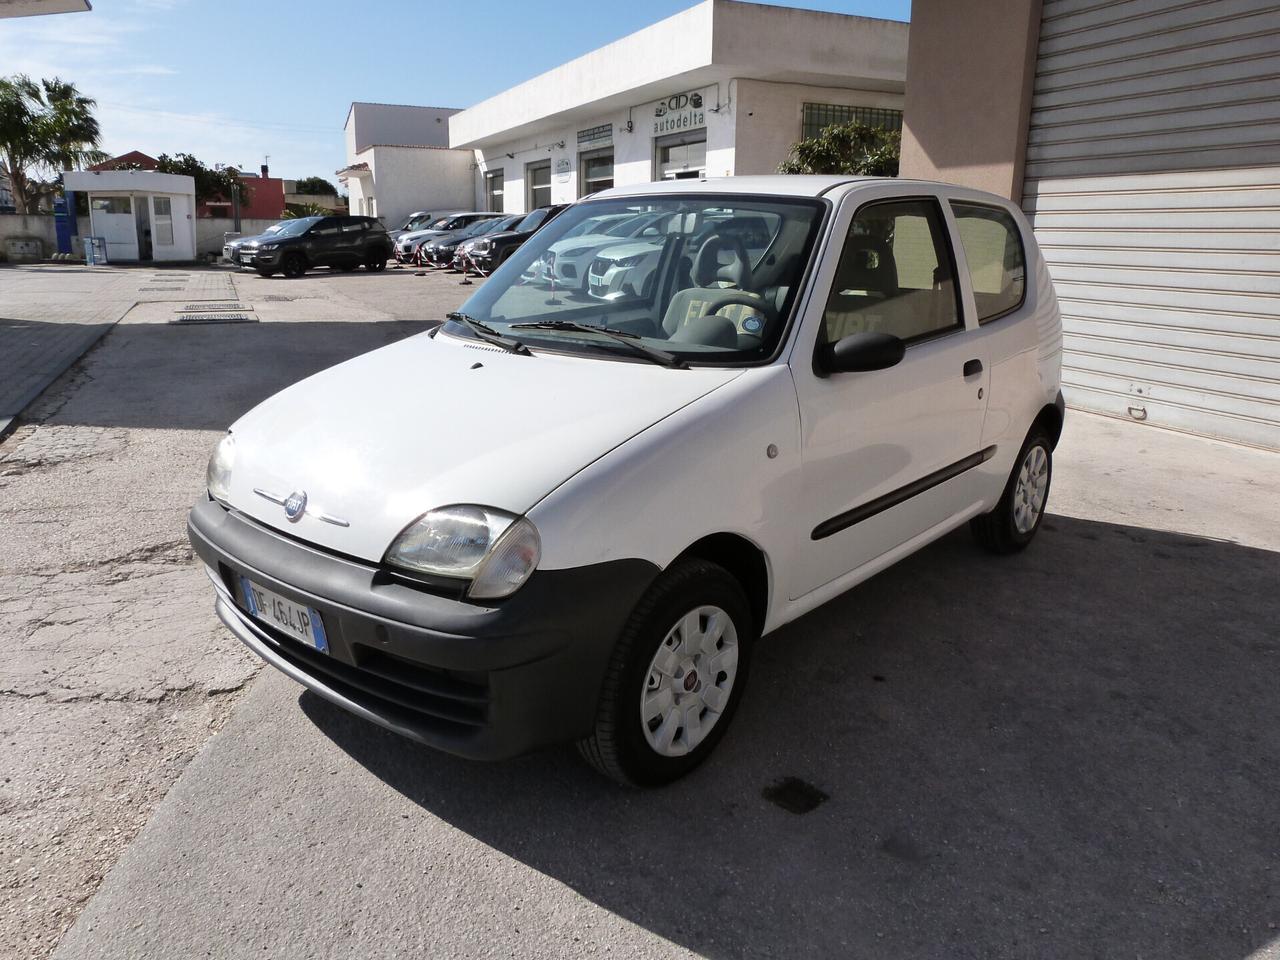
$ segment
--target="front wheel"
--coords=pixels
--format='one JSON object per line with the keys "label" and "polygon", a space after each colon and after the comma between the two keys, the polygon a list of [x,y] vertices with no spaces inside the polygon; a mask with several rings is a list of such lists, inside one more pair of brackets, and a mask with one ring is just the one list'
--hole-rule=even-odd
{"label": "front wheel", "polygon": [[1052,477],[1052,444],[1047,433],[1035,427],[1024,443],[997,507],[988,513],[970,520],[971,531],[979,544],[992,553],[1007,554],[1023,550],[1034,537],[1043,519]]}
{"label": "front wheel", "polygon": [[256,268],[256,271],[260,277],[267,278],[274,276],[275,271],[269,268]]}
{"label": "front wheel", "polygon": [[726,732],[745,686],[756,627],[742,586],[724,568],[700,559],[678,562],[662,574],[643,597],[622,631],[602,687],[593,734],[578,744],[582,756],[601,773],[624,784],[649,787],[669,783],[688,773],[708,756]]}
{"label": "front wheel", "polygon": [[281,271],[286,278],[297,278],[302,276],[306,272],[307,266],[305,257],[300,253],[290,253],[281,261]]}

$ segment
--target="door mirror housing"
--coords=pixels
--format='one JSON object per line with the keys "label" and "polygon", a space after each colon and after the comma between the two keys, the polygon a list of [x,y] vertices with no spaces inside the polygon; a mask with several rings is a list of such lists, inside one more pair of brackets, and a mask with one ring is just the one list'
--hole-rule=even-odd
{"label": "door mirror housing", "polygon": [[887,333],[866,331],[849,335],[833,343],[825,344],[820,347],[816,358],[818,371],[824,375],[847,372],[866,372],[890,368],[902,360],[905,353],[905,342],[898,337]]}

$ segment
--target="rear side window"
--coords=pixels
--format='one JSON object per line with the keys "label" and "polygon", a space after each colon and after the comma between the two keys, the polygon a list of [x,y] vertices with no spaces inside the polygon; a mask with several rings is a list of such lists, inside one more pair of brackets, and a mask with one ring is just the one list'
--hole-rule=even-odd
{"label": "rear side window", "polygon": [[824,338],[831,343],[859,332],[884,332],[906,341],[921,340],[963,328],[957,300],[952,261],[939,207],[934,200],[922,198],[880,202],[861,208],[851,224],[824,315]]}
{"label": "rear side window", "polygon": [[368,222],[359,218],[351,218],[342,223],[342,228],[343,232],[365,232],[368,228]]}
{"label": "rear side window", "polygon": [[974,292],[979,323],[995,319],[1017,309],[1024,302],[1026,283],[1025,254],[1017,225],[1008,212],[998,208],[953,201],[952,205]]}

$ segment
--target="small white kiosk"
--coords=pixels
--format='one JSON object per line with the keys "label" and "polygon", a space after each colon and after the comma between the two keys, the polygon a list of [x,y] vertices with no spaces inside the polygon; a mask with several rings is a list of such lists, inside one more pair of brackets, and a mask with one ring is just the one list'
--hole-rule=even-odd
{"label": "small white kiosk", "polygon": [[92,236],[105,238],[108,262],[169,261],[192,261],[196,258],[195,190],[193,177],[139,170],[71,171],[63,174],[65,191],[85,192],[88,196]]}

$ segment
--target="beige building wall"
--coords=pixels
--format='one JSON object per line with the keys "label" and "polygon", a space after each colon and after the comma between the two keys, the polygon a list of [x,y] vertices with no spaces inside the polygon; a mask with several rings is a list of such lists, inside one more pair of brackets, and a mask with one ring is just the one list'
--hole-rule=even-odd
{"label": "beige building wall", "polygon": [[942,180],[986,190],[1017,201],[1021,198],[1024,159],[1041,15],[1041,0],[913,0],[910,32],[900,176]]}
{"label": "beige building wall", "polygon": [[733,82],[734,105],[736,113],[736,152],[734,173],[738,175],[773,174],[788,155],[793,144],[801,138],[804,102],[903,110],[903,98],[901,93],[803,85],[741,79]]}

